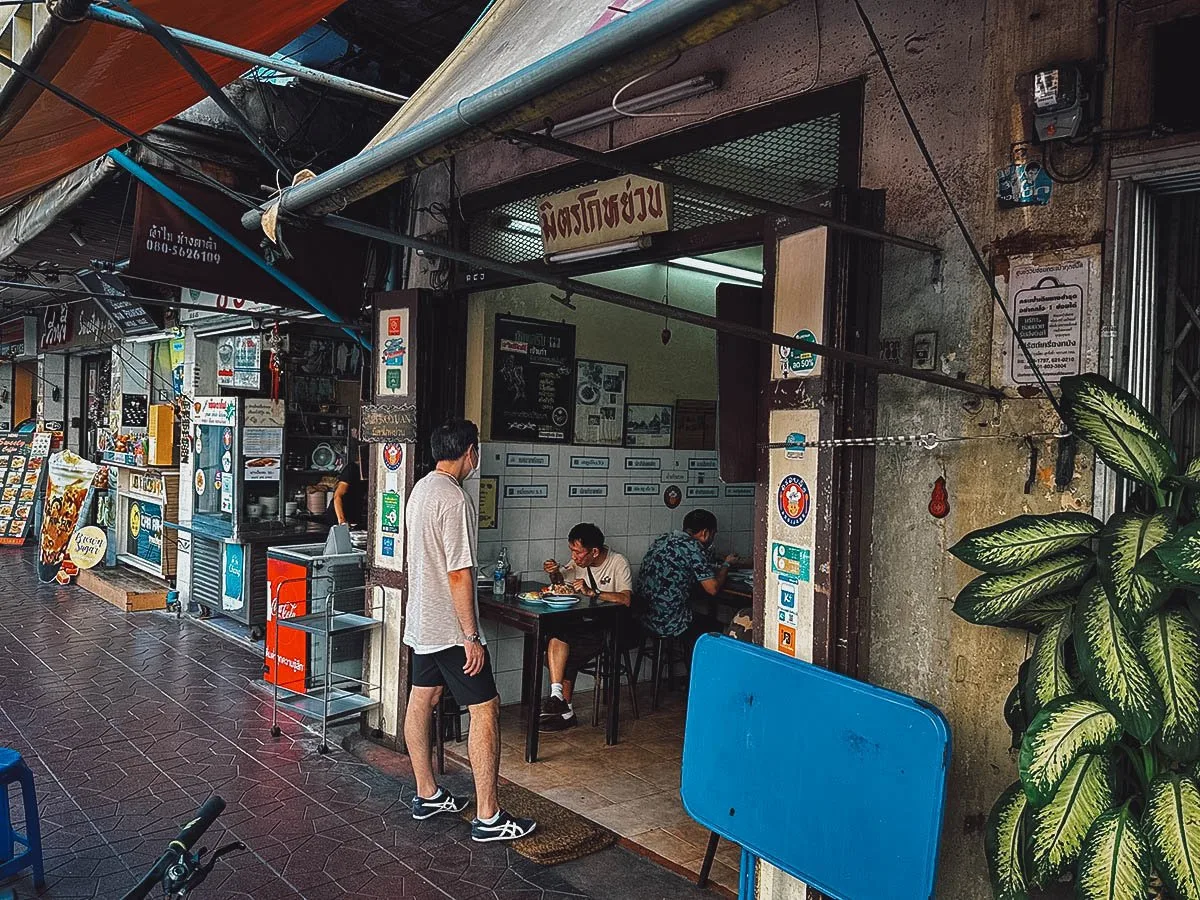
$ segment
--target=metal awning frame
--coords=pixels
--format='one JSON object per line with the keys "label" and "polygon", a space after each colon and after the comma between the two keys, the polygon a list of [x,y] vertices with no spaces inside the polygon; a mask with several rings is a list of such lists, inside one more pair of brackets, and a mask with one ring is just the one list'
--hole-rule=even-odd
{"label": "metal awning frame", "polygon": [[[180,44],[297,78],[326,88],[388,105],[398,106],[409,100],[407,96],[320,71],[289,60],[273,57],[187,31],[164,26],[166,32]],[[147,34],[147,29],[136,18],[90,3],[85,16],[93,21]]]}
{"label": "metal awning frame", "polygon": [[834,217],[674,173],[650,164],[640,162],[621,150],[601,152],[540,134],[509,130],[504,137],[511,142],[535,147],[562,155],[621,174],[631,174],[701,193],[730,202],[759,209],[767,213],[827,227],[831,230],[927,253],[940,254],[942,250],[935,245],[882,230],[852,224]]}
{"label": "metal awning frame", "polygon": [[787,347],[815,354],[832,360],[866,367],[882,373],[896,375],[995,400],[1005,399],[1002,391],[935,372],[914,369],[873,357],[767,330],[722,320],[716,317],[645,299],[641,297],[515,264],[506,263],[462,250],[336,215],[326,215],[317,220],[320,224],[381,242],[412,249],[421,255],[441,257],[531,282],[550,285],[564,292],[568,300],[573,296],[583,296],[653,315],[672,319],[767,344]]}

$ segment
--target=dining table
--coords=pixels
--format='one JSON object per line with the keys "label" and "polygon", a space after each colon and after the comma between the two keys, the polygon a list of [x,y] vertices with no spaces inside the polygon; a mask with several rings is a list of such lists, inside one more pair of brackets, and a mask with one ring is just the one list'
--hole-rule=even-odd
{"label": "dining table", "polygon": [[[522,582],[515,594],[495,595],[490,583],[478,585],[477,592],[480,618],[510,626],[524,635],[522,693],[522,705],[526,711],[526,737],[525,760],[530,763],[537,761],[543,682],[543,661],[545,649],[554,626],[589,620],[606,634],[605,651],[608,657],[605,670],[611,673],[620,672],[618,661],[622,605],[584,596],[567,608],[553,608],[540,601],[523,600],[519,595],[530,592],[540,592],[547,585],[536,582]],[[617,744],[619,723],[618,676],[604,679],[605,701],[607,705],[606,730],[606,745]]]}

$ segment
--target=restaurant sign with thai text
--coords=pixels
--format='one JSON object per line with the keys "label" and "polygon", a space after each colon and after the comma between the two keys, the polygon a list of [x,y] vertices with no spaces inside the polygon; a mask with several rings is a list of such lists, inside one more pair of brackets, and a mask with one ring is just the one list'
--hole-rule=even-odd
{"label": "restaurant sign with thai text", "polygon": [[625,176],[543,198],[539,203],[539,219],[544,248],[547,254],[611,243],[670,230],[670,214],[668,190],[662,183],[636,176]]}

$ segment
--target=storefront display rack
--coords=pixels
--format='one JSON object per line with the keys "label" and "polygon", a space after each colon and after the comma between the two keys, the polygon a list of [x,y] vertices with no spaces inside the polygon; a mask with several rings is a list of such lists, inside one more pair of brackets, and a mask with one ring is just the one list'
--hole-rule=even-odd
{"label": "storefront display rack", "polygon": [[[311,642],[320,673],[314,686],[299,691],[279,686],[277,677],[273,682],[272,735],[278,737],[282,733],[278,723],[278,708],[283,707],[320,722],[321,736],[318,753],[328,753],[327,731],[330,723],[367,712],[379,706],[382,674],[382,654],[377,650],[370,654],[375,677],[368,677],[365,648],[367,635],[379,631],[383,625],[384,610],[381,597],[379,605],[372,605],[369,599],[374,588],[368,584],[339,589],[333,588],[335,581],[323,578],[332,587],[321,595],[323,609],[308,614],[286,618],[279,614],[279,592],[288,582],[272,585],[271,608],[276,625],[274,646],[268,649],[275,659],[279,658],[280,631],[287,629],[303,633]],[[357,659],[361,678],[346,672],[346,659],[334,660],[335,640],[359,634],[365,638]],[[363,560],[362,551],[324,556],[321,561],[325,564]],[[315,581],[319,579],[290,579],[290,581]],[[361,611],[349,611],[351,606]],[[341,670],[334,669],[340,662]]]}

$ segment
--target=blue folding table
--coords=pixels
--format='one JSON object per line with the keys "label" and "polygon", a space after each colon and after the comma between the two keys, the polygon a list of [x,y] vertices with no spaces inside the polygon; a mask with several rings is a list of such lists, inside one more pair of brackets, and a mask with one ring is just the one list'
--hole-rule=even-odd
{"label": "blue folding table", "polygon": [[681,795],[686,810],[696,821],[743,847],[740,898],[753,898],[755,861],[760,858],[837,900],[919,900],[933,895],[951,743],[948,724],[939,710],[913,698],[873,686],[765,649],[725,637],[707,635],[698,640],[693,660],[684,743]]}

